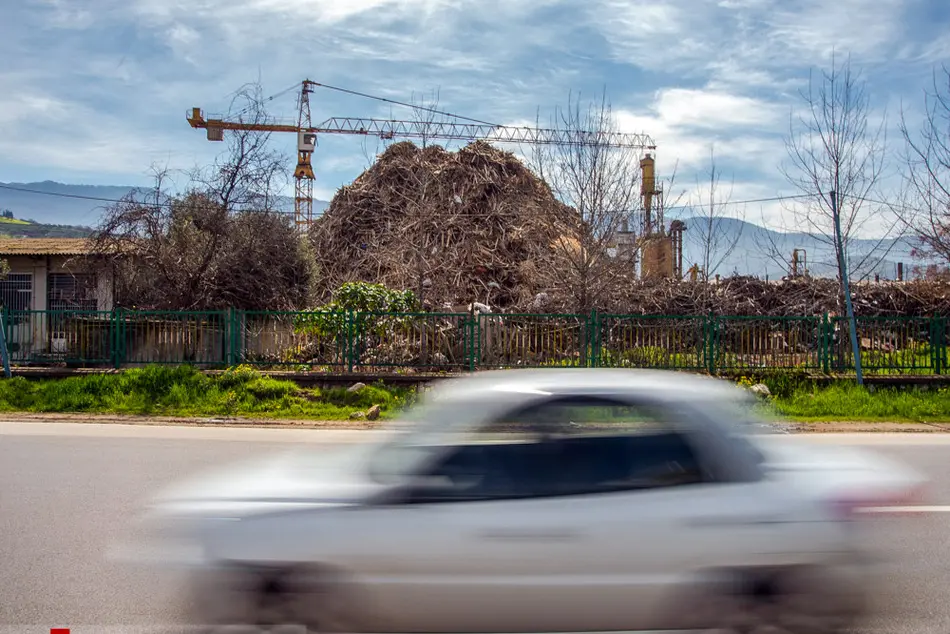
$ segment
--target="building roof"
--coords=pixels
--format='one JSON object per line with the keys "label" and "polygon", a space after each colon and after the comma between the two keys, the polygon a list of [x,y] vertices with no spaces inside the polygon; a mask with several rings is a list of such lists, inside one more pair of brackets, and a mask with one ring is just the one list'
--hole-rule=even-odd
{"label": "building roof", "polygon": [[92,241],[86,238],[0,238],[0,256],[29,255],[43,256],[50,255],[78,256],[91,254],[93,245]]}

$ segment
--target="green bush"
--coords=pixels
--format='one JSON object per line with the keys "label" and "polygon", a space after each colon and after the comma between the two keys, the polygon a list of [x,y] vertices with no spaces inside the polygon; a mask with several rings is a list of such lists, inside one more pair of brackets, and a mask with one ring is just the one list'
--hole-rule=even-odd
{"label": "green bush", "polygon": [[[348,310],[358,313],[410,313],[418,310],[418,302],[413,292],[408,290],[399,291],[390,289],[381,284],[373,284],[365,282],[349,282],[341,286],[333,295],[333,300],[311,312],[301,313],[294,317],[294,331],[330,338],[344,336],[346,327],[345,315]],[[355,335],[367,329],[367,322],[372,318],[362,314],[354,325]],[[401,323],[406,320],[385,316],[378,316],[372,321],[389,323]]]}
{"label": "green bush", "polygon": [[294,382],[282,381],[269,377],[257,377],[246,383],[244,389],[255,398],[262,401],[277,400],[297,394],[301,389]]}
{"label": "green bush", "polygon": [[236,388],[244,385],[260,377],[260,373],[252,366],[244,365],[240,365],[236,367],[229,368],[217,378],[219,387],[227,390]]}

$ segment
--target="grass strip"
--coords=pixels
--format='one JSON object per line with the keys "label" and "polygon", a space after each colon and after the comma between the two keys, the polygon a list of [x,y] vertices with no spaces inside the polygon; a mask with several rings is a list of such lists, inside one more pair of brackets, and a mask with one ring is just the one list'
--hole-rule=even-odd
{"label": "grass strip", "polygon": [[[249,417],[271,419],[345,420],[378,404],[383,419],[390,418],[415,401],[415,388],[372,384],[352,393],[346,387],[305,389],[291,381],[272,378],[246,366],[234,368],[216,376],[208,376],[189,366],[148,366],[117,373],[85,375],[60,379],[29,380],[22,377],[0,380],[0,411],[11,413],[74,413],[190,417]],[[846,383],[823,385],[776,376],[768,380],[773,394],[762,403],[763,413],[770,417],[803,422],[950,422],[950,388],[929,389],[865,388]],[[748,387],[752,381],[741,379],[737,382]]]}
{"label": "grass strip", "polygon": [[383,419],[412,402],[416,393],[413,388],[399,388],[368,385],[352,393],[346,387],[305,389],[290,381],[263,376],[252,368],[238,367],[216,376],[208,376],[189,366],[150,366],[118,373],[79,376],[62,379],[29,380],[22,377],[0,380],[0,412],[75,413],[199,417],[248,417],[282,419],[345,420],[357,412],[364,412],[378,404]]}
{"label": "grass strip", "polygon": [[852,384],[835,384],[823,387],[799,387],[787,395],[777,396],[771,399],[771,405],[778,415],[804,422],[841,421],[874,422],[878,421],[897,422],[950,422],[950,389],[944,388],[923,390],[918,388],[880,388],[870,389]]}

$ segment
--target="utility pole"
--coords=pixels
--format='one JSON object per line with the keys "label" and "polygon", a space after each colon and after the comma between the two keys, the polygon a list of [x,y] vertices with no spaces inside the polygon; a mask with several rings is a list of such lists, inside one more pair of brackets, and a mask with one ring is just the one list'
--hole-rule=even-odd
{"label": "utility pole", "polygon": [[837,195],[836,191],[831,191],[830,196],[833,214],[836,249],[838,256],[839,270],[841,275],[847,315],[849,323],[850,337],[855,366],[857,385],[863,385],[863,378],[860,347],[858,342],[856,320],[851,299],[849,276],[847,269],[847,260],[844,249]]}

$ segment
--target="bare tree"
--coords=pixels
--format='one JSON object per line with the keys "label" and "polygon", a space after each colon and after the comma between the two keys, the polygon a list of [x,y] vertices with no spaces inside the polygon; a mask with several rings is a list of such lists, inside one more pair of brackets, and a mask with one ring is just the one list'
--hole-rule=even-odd
{"label": "bare tree", "polygon": [[[734,183],[730,181],[727,192],[721,183],[721,172],[717,165],[714,147],[710,146],[709,165],[705,182],[701,182],[697,179],[697,190],[701,192],[699,202],[691,206],[692,214],[687,233],[687,241],[693,245],[699,259],[697,263],[701,270],[701,280],[707,281],[714,276],[735,250],[742,237],[745,223],[738,223],[738,230],[733,230],[728,221],[736,217],[726,213],[731,203]],[[738,220],[744,220],[745,213],[743,209]]]}
{"label": "bare tree", "polygon": [[[242,130],[229,135],[227,152],[206,169],[193,169],[182,194],[168,192],[168,170],[156,169],[153,189],[145,192],[134,191],[107,210],[95,238],[97,252],[111,261],[116,279],[117,300],[120,304],[159,309],[206,309],[231,307],[249,309],[286,309],[305,305],[309,300],[312,268],[308,242],[297,236],[288,214],[278,208],[279,181],[284,177],[281,156],[267,147],[267,134]],[[234,113],[238,101],[232,104],[233,120],[265,121],[259,90],[249,86],[238,98],[247,105]]]}
{"label": "bare tree", "polygon": [[[576,211],[578,220],[573,235],[563,235],[556,242],[563,266],[553,267],[550,273],[554,290],[568,293],[577,312],[585,314],[602,303],[607,293],[625,273],[633,273],[636,229],[633,225],[639,205],[639,155],[634,149],[616,148],[610,144],[609,134],[619,130],[611,105],[603,93],[599,101],[582,104],[580,97],[570,94],[566,107],[556,109],[549,127],[576,133],[581,142],[559,145],[536,145],[531,148],[529,163],[536,174],[548,184],[556,197]],[[625,248],[611,254],[621,235],[630,238]]]}
{"label": "bare tree", "polygon": [[[216,202],[229,211],[252,210],[278,210],[278,195],[287,184],[286,157],[270,147],[270,133],[244,129],[230,131],[225,135],[226,151],[216,158],[211,166],[194,168],[190,174],[193,185],[208,193]],[[274,122],[265,109],[262,88],[257,84],[248,84],[240,89],[232,101],[227,119],[248,124],[266,124]]]}
{"label": "bare tree", "polygon": [[[450,117],[439,111],[440,89],[436,88],[427,95],[413,92],[410,99],[412,113],[408,119],[414,123],[413,130],[421,135],[419,145],[424,149],[430,144],[432,136],[436,134],[439,125],[451,121]],[[368,139],[364,138],[362,142],[362,152],[367,168],[373,164],[381,151],[388,147],[388,139],[384,139],[378,136],[373,136],[374,151],[371,153],[367,144]],[[391,110],[388,117],[392,119],[402,119]]]}
{"label": "bare tree", "polygon": [[804,107],[801,115],[792,115],[786,142],[789,162],[781,168],[787,180],[801,194],[785,205],[786,230],[808,232],[834,256],[834,261],[829,263],[839,282],[839,312],[844,313],[844,289],[847,284],[846,275],[860,278],[870,276],[893,245],[896,230],[891,226],[862,253],[857,253],[851,246],[869,223],[884,216],[887,206],[876,202],[886,163],[886,117],[876,124],[872,123],[869,98],[863,80],[851,69],[850,58],[839,65],[833,57],[830,69],[822,72],[817,79],[810,75],[808,90],[801,93]]}
{"label": "bare tree", "polygon": [[440,96],[440,89],[431,90],[429,95],[417,95],[413,93],[410,103],[414,104],[412,117],[412,121],[416,124],[415,128],[421,135],[419,144],[423,149],[428,146],[433,135],[437,133],[440,125],[451,120],[439,110]]}
{"label": "bare tree", "polygon": [[915,238],[919,247],[916,254],[923,258],[938,258],[943,262],[950,262],[950,127],[950,70],[943,66],[940,73],[934,70],[932,91],[925,91],[924,101],[925,111],[924,119],[917,130],[911,130],[902,111],[900,127],[905,144],[903,156],[905,167],[904,171],[905,191],[908,199],[900,210],[899,217]]}

